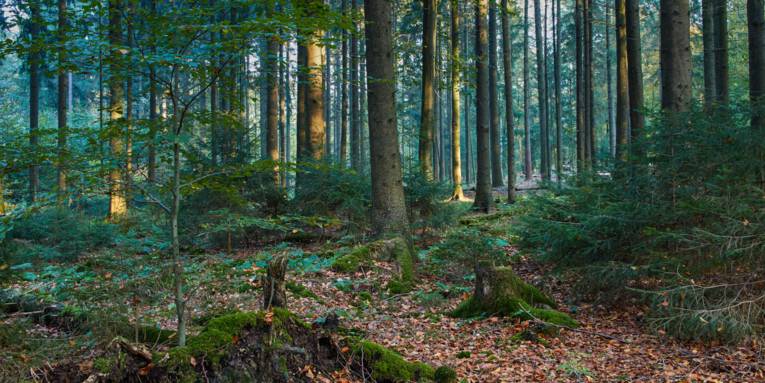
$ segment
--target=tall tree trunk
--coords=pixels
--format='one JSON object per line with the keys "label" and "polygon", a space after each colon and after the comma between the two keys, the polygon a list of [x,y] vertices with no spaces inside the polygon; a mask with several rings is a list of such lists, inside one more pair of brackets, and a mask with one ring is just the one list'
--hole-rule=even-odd
{"label": "tall tree trunk", "polygon": [[556,173],[558,182],[561,182],[563,174],[562,130],[562,112],[561,99],[562,95],[561,88],[561,27],[560,23],[561,9],[561,0],[556,0],[554,27],[554,66],[555,88],[555,118],[556,122],[555,141],[555,151]]}
{"label": "tall tree trunk", "polygon": [[575,43],[576,57],[575,61],[576,71],[576,123],[577,173],[583,173],[586,169],[586,136],[585,132],[586,128],[586,112],[585,114],[586,103],[585,99],[586,95],[585,89],[584,50],[584,0],[576,0],[574,18],[575,16]]}
{"label": "tall tree trunk", "polygon": [[[298,43],[297,46],[297,97],[297,146],[296,153],[298,162],[304,162],[307,151],[307,141],[306,114],[306,100],[307,78],[306,50],[303,44]],[[301,173],[299,171],[296,176],[299,186],[300,183]]]}
{"label": "tall tree trunk", "polygon": [[[292,104],[292,95],[290,61],[290,52],[291,48],[289,43],[287,42],[285,52],[285,64],[286,66],[285,71],[284,90],[286,105],[286,109],[285,132],[283,144],[284,148],[284,162],[291,162],[291,134]],[[283,185],[288,188],[290,185],[288,172],[285,168]]]}
{"label": "tall tree trunk", "polygon": [[460,73],[462,69],[460,54],[460,23],[459,0],[451,0],[450,4],[451,22],[451,95],[452,102],[451,107],[451,131],[452,143],[451,147],[452,173],[453,188],[452,199],[461,201],[464,197],[462,186],[461,152],[460,127],[460,92],[461,78]]}
{"label": "tall tree trunk", "polygon": [[[287,89],[285,79],[287,72],[284,58],[285,58],[284,52],[286,48],[284,44],[280,44],[279,49],[279,93],[279,145],[279,154],[280,162],[284,165],[287,161],[286,152],[286,146],[285,144],[287,135],[286,128],[287,121],[286,112],[286,97]],[[282,188],[286,188],[286,166],[282,166],[280,170],[280,184]]]}
{"label": "tall tree trunk", "polygon": [[326,128],[324,116],[324,87],[322,53],[322,48],[320,43],[323,33],[320,31],[315,31],[307,38],[306,47],[306,60],[308,75],[305,98],[306,106],[305,104],[307,136],[307,147],[310,158],[315,161],[320,161],[324,159],[325,153],[325,144]]}
{"label": "tall tree trunk", "polygon": [[[352,29],[350,53],[351,57],[351,81],[350,85],[351,89],[351,135],[350,139],[351,153],[351,167],[357,171],[361,171],[361,135],[360,102],[359,79],[359,52],[358,31],[355,22]],[[358,0],[351,0],[351,13],[355,18],[360,16],[357,3]]]}
{"label": "tall tree trunk", "polygon": [[543,180],[549,180],[550,176],[548,172],[549,167],[547,151],[549,150],[549,138],[547,126],[547,116],[548,108],[547,101],[546,70],[544,62],[544,50],[542,30],[542,26],[543,22],[542,17],[540,0],[534,0],[535,10],[535,25],[536,47],[537,81],[539,108],[539,115],[541,155],[541,171]]}
{"label": "tall tree trunk", "polygon": [[421,116],[420,125],[418,155],[420,170],[423,176],[428,180],[433,180],[433,138],[435,121],[434,116],[434,92],[433,85],[435,73],[435,54],[436,32],[437,4],[437,0],[423,0],[422,76]]}
{"label": "tall tree trunk", "polygon": [[[322,56],[323,54],[322,67],[324,72],[323,75],[323,104],[325,128],[325,155],[328,159],[333,157],[332,144],[332,133],[333,135],[331,92],[332,78],[331,47],[329,43],[323,47]],[[326,32],[330,35],[326,37],[331,40],[333,37],[330,32]]]}
{"label": "tall tree trunk", "polygon": [[[279,113],[279,90],[278,85],[279,63],[278,59],[280,42],[280,37],[276,34],[268,37],[266,57],[267,94],[266,123],[267,134],[266,135],[266,148],[268,155],[268,159],[274,162],[273,175],[273,181],[276,187],[280,187],[279,154],[279,147],[278,143],[279,137],[278,127]],[[268,7],[269,16],[273,16],[273,6]]]}
{"label": "tall tree trunk", "polygon": [[715,57],[714,61],[715,69],[716,100],[721,106],[726,106],[729,101],[729,72],[728,65],[729,61],[728,54],[728,4],[728,0],[714,0],[714,21],[713,25],[715,31],[714,35],[715,41],[714,47]]}
{"label": "tall tree trunk", "polygon": [[366,51],[368,76],[373,79],[368,86],[368,98],[369,104],[368,113],[370,128],[370,158],[372,185],[372,213],[373,225],[378,233],[393,232],[405,233],[408,229],[408,220],[404,196],[396,117],[395,92],[395,73],[393,47],[391,2],[386,0],[365,0],[366,33],[367,47]]}
{"label": "tall tree trunk", "polygon": [[595,144],[594,118],[595,114],[594,101],[594,88],[593,43],[593,4],[592,0],[585,0],[585,11],[584,15],[585,19],[585,58],[584,65],[585,71],[586,105],[585,109],[586,117],[586,151],[587,167],[592,168],[594,164],[596,145]]}
{"label": "tall tree trunk", "polygon": [[[765,0],[747,0],[748,37],[750,90],[751,125],[755,139],[756,145],[755,153],[761,164],[764,158],[763,143],[760,138],[765,130]],[[760,166],[759,173],[760,183],[760,187],[765,187],[765,170]]]}
{"label": "tall tree trunk", "polygon": [[529,102],[530,104],[530,86],[529,63],[529,1],[525,0],[524,5],[524,41],[523,68],[523,76],[524,124],[524,174],[527,181],[531,180],[533,175],[533,160],[532,155],[533,151],[531,146],[530,115]]}
{"label": "tall tree trunk", "polygon": [[[148,143],[147,170],[147,178],[149,182],[153,183],[157,181],[156,138],[159,123],[158,118],[158,97],[156,65],[149,65],[149,133],[147,139]],[[150,12],[152,15],[156,14],[156,10],[157,0],[151,0],[150,7]],[[211,145],[211,151],[212,165],[215,166],[215,145]],[[211,100],[214,94],[213,91],[215,84],[214,82],[210,92]],[[152,44],[151,49],[152,53],[156,53],[156,48]],[[213,121],[215,116],[211,107],[211,114]],[[214,105],[214,100],[211,105]]]}
{"label": "tall tree trunk", "polygon": [[60,46],[58,53],[58,94],[57,107],[58,127],[57,148],[58,152],[57,197],[59,204],[64,204],[66,200],[67,188],[67,181],[66,168],[68,159],[67,152],[67,117],[68,107],[67,98],[69,77],[66,69],[66,48],[65,48],[67,28],[67,0],[58,0],[58,38]]}
{"label": "tall tree trunk", "polygon": [[[126,197],[126,204],[129,204],[129,198],[133,172],[133,133],[134,107],[133,97],[134,78],[129,70],[125,77],[125,122],[124,131],[125,147],[124,172],[123,176],[124,188],[124,193]],[[133,17],[135,14],[135,6],[134,1],[128,1],[126,5],[127,11],[126,13],[127,17],[125,21],[126,27],[126,42],[128,54],[132,55],[134,43],[133,32]]]}
{"label": "tall tree trunk", "polygon": [[40,90],[41,83],[40,74],[40,66],[42,58],[40,52],[40,41],[38,41],[41,27],[42,19],[40,4],[34,1],[29,2],[30,14],[30,37],[33,44],[28,54],[29,72],[29,141],[32,160],[29,170],[29,202],[36,202],[39,185],[39,167],[37,158],[39,149],[38,145],[39,137],[39,112]]}
{"label": "tall tree trunk", "polygon": [[661,38],[660,55],[662,96],[661,101],[662,108],[665,112],[674,113],[679,113],[688,111],[690,107],[691,95],[691,57],[689,7],[688,0],[661,0],[660,13]]}
{"label": "tall tree trunk", "polygon": [[626,29],[626,0],[615,0],[616,27],[617,77],[616,94],[617,92],[616,117],[616,148],[617,158],[623,161],[627,159],[629,140],[629,116],[628,65],[627,34]]}
{"label": "tall tree trunk", "polygon": [[110,126],[109,132],[112,163],[109,170],[109,219],[118,219],[127,213],[127,204],[123,173],[119,165],[122,161],[125,154],[125,146],[123,130],[124,116],[124,100],[125,94],[122,61],[122,47],[123,41],[122,22],[123,4],[122,0],[109,0],[109,23],[110,61],[109,96]]}
{"label": "tall tree trunk", "polygon": [[[348,103],[349,105],[348,94],[348,33],[344,30],[342,33],[342,45],[341,49],[342,53],[342,65],[340,87],[341,85],[341,116],[339,160],[341,166],[345,167],[347,164],[348,153],[347,149],[348,143]],[[347,12],[348,4],[348,0],[342,0],[342,12]]]}
{"label": "tall tree trunk", "polygon": [[489,0],[475,0],[475,12],[476,16],[475,25],[475,50],[477,77],[476,97],[477,113],[476,123],[477,143],[477,166],[476,193],[474,203],[475,208],[484,212],[489,212],[493,206],[491,182],[490,143],[490,106],[488,45],[488,31],[487,20],[489,4]]}
{"label": "tall tree trunk", "polygon": [[616,124],[614,110],[614,99],[613,95],[611,62],[611,42],[610,37],[611,33],[610,28],[611,18],[610,7],[606,6],[605,8],[606,20],[604,31],[605,37],[605,44],[606,54],[605,62],[607,97],[607,129],[609,140],[609,152],[611,156],[615,158],[617,154],[617,141]]}
{"label": "tall tree trunk", "polygon": [[497,75],[498,70],[497,49],[497,41],[498,37],[497,28],[497,9],[496,0],[490,0],[489,5],[489,66],[490,70],[489,75],[490,97],[490,125],[491,147],[492,187],[504,186],[501,156],[500,125],[499,114],[499,97]]}
{"label": "tall tree trunk", "polygon": [[715,23],[714,10],[716,0],[702,0],[702,25],[703,31],[702,36],[703,40],[704,84],[704,98],[706,110],[711,110],[716,101],[717,93],[715,66],[715,30],[714,21]]}
{"label": "tall tree trunk", "polygon": [[640,21],[640,15],[639,0],[626,0],[627,8],[626,20],[627,28],[628,81],[630,110],[630,129],[631,141],[634,149],[633,156],[640,157],[643,153],[639,148],[639,142],[642,136],[645,124],[643,111],[644,99],[643,86],[642,55]]}
{"label": "tall tree trunk", "polygon": [[502,0],[501,12],[502,34],[502,43],[505,97],[505,116],[507,148],[506,147],[508,181],[507,188],[507,197],[508,203],[515,203],[515,192],[516,177],[515,170],[515,145],[513,103],[512,80],[512,58],[511,43],[512,37],[510,33],[510,14],[511,10],[507,0]]}

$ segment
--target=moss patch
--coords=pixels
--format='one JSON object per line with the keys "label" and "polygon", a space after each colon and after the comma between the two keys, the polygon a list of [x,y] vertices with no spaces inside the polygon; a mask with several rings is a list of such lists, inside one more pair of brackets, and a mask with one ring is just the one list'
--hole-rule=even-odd
{"label": "moss patch", "polygon": [[369,256],[370,252],[370,245],[362,245],[353,249],[347,254],[341,256],[335,260],[331,266],[332,270],[345,273],[352,273],[358,271],[362,266],[370,264],[371,260]]}
{"label": "moss patch", "polygon": [[353,353],[362,358],[364,365],[369,371],[373,379],[378,382],[390,382],[394,383],[403,382],[411,382],[415,381],[426,382],[433,381],[435,372],[429,365],[419,362],[408,362],[399,354],[383,346],[373,342],[367,341],[359,341],[352,346]]}
{"label": "moss patch", "polygon": [[457,375],[455,370],[447,366],[440,366],[435,370],[434,377],[434,381],[437,383],[457,383]]}
{"label": "moss patch", "polygon": [[310,298],[320,303],[324,303],[322,299],[312,291],[303,285],[298,283],[288,281],[286,284],[286,289],[292,293],[296,296],[306,298]]}

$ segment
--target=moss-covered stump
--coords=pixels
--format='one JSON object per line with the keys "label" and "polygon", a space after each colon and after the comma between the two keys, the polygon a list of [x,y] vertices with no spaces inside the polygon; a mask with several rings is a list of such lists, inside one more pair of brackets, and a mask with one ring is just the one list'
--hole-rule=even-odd
{"label": "moss-covered stump", "polygon": [[552,299],[533,286],[528,284],[518,277],[510,267],[493,267],[485,263],[479,263],[476,268],[476,282],[474,295],[459,305],[451,315],[464,318],[482,315],[492,315],[516,317],[531,320],[539,320],[556,325],[572,327],[578,326],[577,322],[566,314],[553,309],[558,306]]}
{"label": "moss-covered stump", "polygon": [[129,350],[147,350],[147,346],[130,343],[123,339],[112,342],[115,348],[91,361],[89,371],[84,371],[77,362],[50,372],[61,381],[81,381],[92,376],[93,381],[104,382],[257,382],[267,383],[314,382],[319,374],[329,378],[332,372],[349,366],[352,373],[359,377],[373,378],[377,382],[451,382],[447,368],[440,368],[442,378],[436,379],[436,370],[424,363],[407,361],[399,354],[378,344],[352,337],[341,336],[330,327],[307,324],[288,311],[280,308],[274,308],[270,311],[230,313],[211,319],[199,334],[189,338],[186,346],[149,354]]}

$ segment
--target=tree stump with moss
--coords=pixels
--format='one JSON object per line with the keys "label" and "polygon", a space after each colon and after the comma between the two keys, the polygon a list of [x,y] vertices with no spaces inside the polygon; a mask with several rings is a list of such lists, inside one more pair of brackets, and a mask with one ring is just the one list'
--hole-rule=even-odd
{"label": "tree stump with moss", "polygon": [[282,308],[287,307],[286,286],[285,278],[287,269],[288,261],[286,257],[282,255],[278,255],[271,260],[268,267],[263,286],[263,308],[267,310],[272,307],[278,307]]}
{"label": "tree stump with moss", "polygon": [[530,320],[537,320],[556,325],[570,327],[575,327],[579,324],[566,314],[553,309],[558,306],[551,298],[533,286],[525,282],[515,274],[511,267],[495,267],[488,262],[478,262],[476,266],[475,291],[473,296],[461,303],[453,313],[454,317],[473,317],[481,315],[493,315],[515,317]]}
{"label": "tree stump with moss", "polygon": [[400,293],[408,291],[412,288],[412,284],[414,277],[414,257],[409,244],[405,238],[401,237],[394,237],[387,239],[383,239],[359,246],[353,249],[348,253],[336,259],[332,265],[332,269],[336,271],[348,273],[356,272],[366,265],[370,265],[373,260],[395,261],[397,268],[397,275],[391,282],[388,287],[392,293]]}

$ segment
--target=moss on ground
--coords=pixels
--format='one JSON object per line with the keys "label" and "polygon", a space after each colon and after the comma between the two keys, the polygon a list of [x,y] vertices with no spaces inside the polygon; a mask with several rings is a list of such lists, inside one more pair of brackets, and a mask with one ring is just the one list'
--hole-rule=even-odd
{"label": "moss on ground", "polygon": [[348,253],[337,258],[333,263],[331,267],[334,271],[346,273],[352,273],[358,271],[362,266],[367,265],[371,262],[370,256],[370,245],[362,245],[353,249]]}
{"label": "moss on ground", "polygon": [[296,296],[306,298],[310,298],[320,303],[324,303],[322,299],[312,291],[303,285],[299,283],[287,281],[286,284],[286,289]]}
{"label": "moss on ground", "polygon": [[457,375],[455,370],[447,366],[440,366],[435,370],[434,375],[434,381],[437,383],[457,383]]}
{"label": "moss on ground", "polygon": [[429,365],[419,362],[411,362],[407,361],[399,354],[383,346],[373,342],[362,340],[353,344],[352,349],[355,354],[363,358],[364,365],[370,372],[373,379],[378,382],[391,382],[395,383],[404,382],[415,382],[413,381],[426,382],[433,381],[435,372]]}

